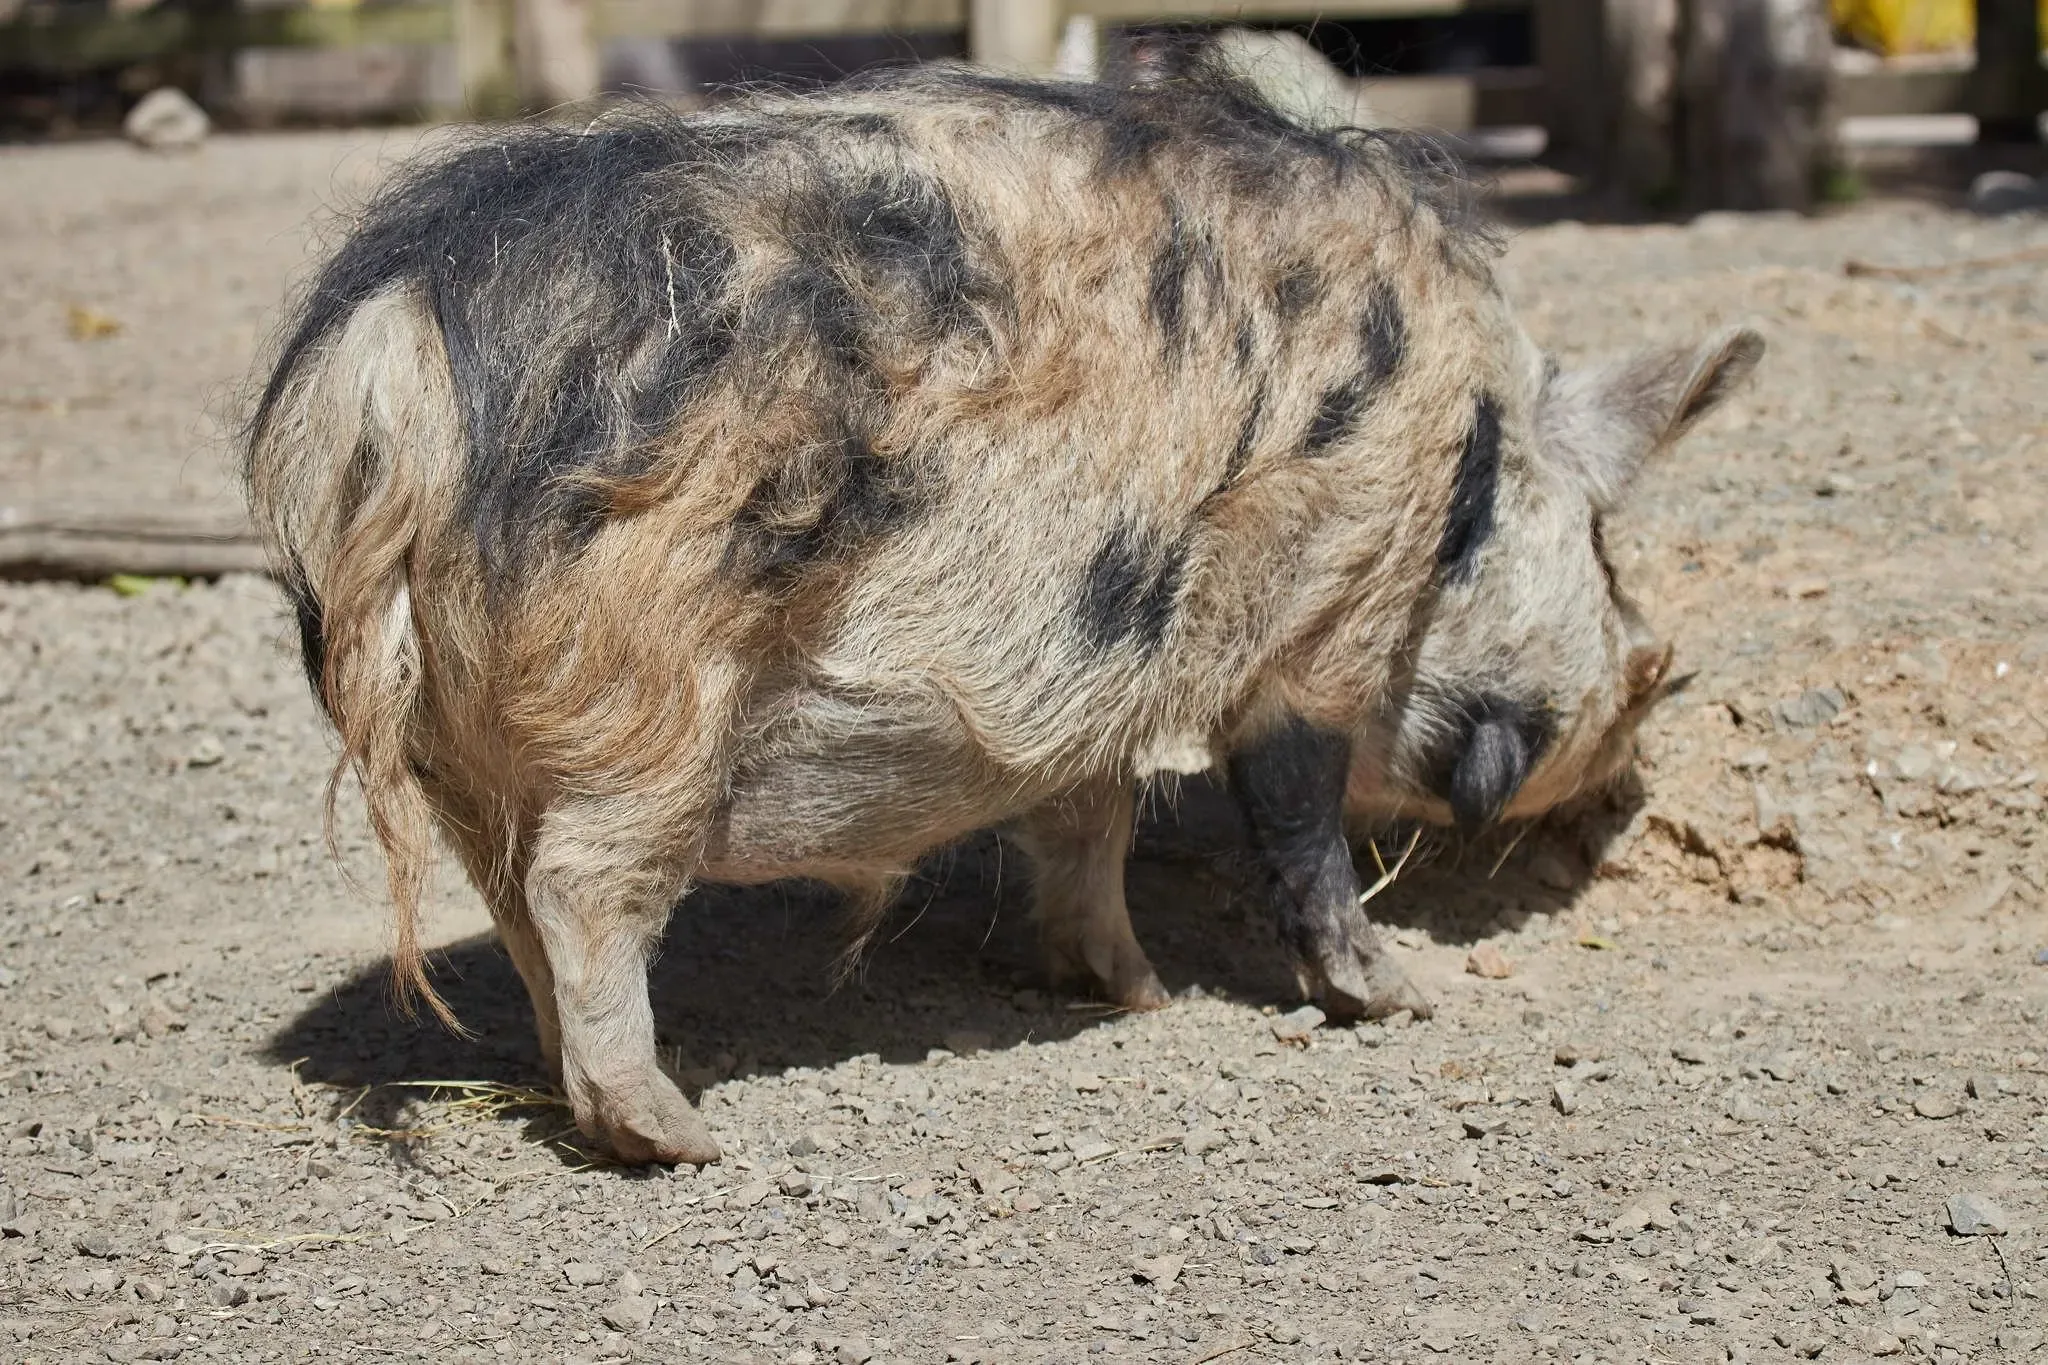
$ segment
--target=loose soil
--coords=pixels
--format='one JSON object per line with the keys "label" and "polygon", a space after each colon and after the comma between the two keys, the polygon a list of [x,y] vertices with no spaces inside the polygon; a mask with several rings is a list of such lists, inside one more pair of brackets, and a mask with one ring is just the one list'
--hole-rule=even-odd
{"label": "loose soil", "polygon": [[[1159,1015],[1120,1018],[1046,993],[1035,964],[1020,864],[986,839],[933,864],[855,980],[833,989],[834,907],[804,887],[701,895],[679,910],[654,977],[670,1057],[728,1150],[703,1172],[624,1171],[590,1159],[544,1094],[521,991],[473,895],[445,876],[432,897],[439,981],[475,1037],[406,1022],[387,1005],[379,868],[347,791],[330,860],[320,827],[331,743],[301,681],[277,595],[266,582],[0,586],[0,1353],[9,1360],[692,1360],[769,1362],[1355,1360],[2038,1360],[2048,1317],[2048,791],[2047,284],[2039,262],[1898,280],[1845,275],[1851,257],[1911,265],[1991,257],[2048,243],[2048,226],[1886,201],[1823,220],[1711,217],[1684,227],[1545,226],[1515,237],[1504,270],[1534,333],[1569,359],[1753,318],[1772,340],[1762,380],[1646,478],[1610,545],[1691,677],[1645,732],[1640,786],[1592,810],[1467,847],[1433,837],[1374,907],[1440,1008],[1435,1020],[1295,1034],[1285,962],[1236,888],[1234,836],[1205,787],[1155,800],[1131,875],[1137,930],[1179,1001]],[[313,209],[370,181],[377,142],[331,134],[219,140],[188,161],[97,145],[0,153],[0,465],[172,501],[232,487],[216,421],[305,246]],[[116,317],[114,336],[70,335],[72,303]],[[1463,970],[1475,947],[1506,959],[1502,979]]]}

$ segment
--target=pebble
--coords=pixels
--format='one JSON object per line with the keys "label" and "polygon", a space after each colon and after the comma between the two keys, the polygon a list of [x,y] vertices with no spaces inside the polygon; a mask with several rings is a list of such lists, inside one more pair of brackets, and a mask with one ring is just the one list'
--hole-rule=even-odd
{"label": "pebble", "polygon": [[246,1303],[249,1297],[247,1288],[240,1284],[225,1282],[215,1282],[208,1287],[207,1295],[209,1302],[219,1307],[233,1307]]}
{"label": "pebble", "polygon": [[1576,1088],[1570,1081],[1558,1080],[1551,1085],[1551,1105],[1562,1115],[1569,1116],[1577,1112],[1580,1106],[1580,1099]]}
{"label": "pebble", "polygon": [[572,1285],[578,1287],[588,1287],[602,1284],[609,1278],[606,1271],[600,1266],[585,1262],[572,1261],[564,1264],[562,1268],[565,1279]]}
{"label": "pebble", "polygon": [[1773,708],[1773,713],[1782,724],[1790,728],[1809,728],[1826,723],[1842,712],[1847,704],[1846,694],[1838,687],[1827,686],[1807,689],[1796,698],[1780,701]]}
{"label": "pebble", "polygon": [[1995,1235],[2009,1231],[2009,1221],[2003,1209],[1986,1194],[1972,1192],[1953,1195],[1947,1201],[1948,1226],[1957,1234],[1964,1236]]}
{"label": "pebble", "polygon": [[849,1338],[838,1343],[834,1352],[839,1365],[866,1365],[874,1356],[874,1349],[867,1341],[857,1338]]}
{"label": "pebble", "polygon": [[1293,1044],[1305,1044],[1309,1038],[1326,1020],[1326,1015],[1321,1009],[1311,1004],[1302,1006],[1290,1012],[1273,1017],[1269,1022],[1272,1034],[1280,1042]]}
{"label": "pebble", "polygon": [[1506,979],[1513,975],[1514,966],[1498,947],[1490,943],[1480,943],[1468,953],[1465,965],[1466,972],[1484,979],[1495,980]]}
{"label": "pebble", "polygon": [[646,1330],[652,1321],[658,1306],[658,1299],[642,1294],[621,1298],[602,1310],[600,1316],[606,1325],[621,1333],[632,1333]]}
{"label": "pebble", "polygon": [[813,1177],[806,1172],[793,1171],[784,1174],[778,1178],[779,1188],[784,1195],[795,1198],[802,1198],[813,1192],[815,1185]]}
{"label": "pebble", "polygon": [[1013,1210],[1018,1213],[1029,1213],[1038,1211],[1044,1208],[1044,1201],[1040,1196],[1027,1190],[1016,1195],[1011,1201]]}
{"label": "pebble", "polygon": [[77,1251],[84,1255],[100,1259],[114,1259],[118,1253],[111,1238],[103,1231],[94,1230],[76,1235],[73,1244]]}
{"label": "pebble", "polygon": [[1878,1278],[1874,1270],[1863,1262],[1847,1257],[1835,1257],[1831,1264],[1831,1277],[1839,1288],[1846,1291],[1858,1291],[1875,1287]]}
{"label": "pebble", "polygon": [[210,121],[204,110],[180,90],[167,86],[151,90],[129,112],[122,124],[123,133],[133,143],[148,150],[162,152],[178,152],[196,149],[210,132]]}
{"label": "pebble", "polygon": [[1923,1095],[1916,1098],[1912,1105],[1914,1112],[1924,1118],[1935,1120],[1942,1120],[1954,1117],[1962,1111],[1962,1103],[1952,1095]]}
{"label": "pebble", "polygon": [[2000,1092],[2000,1083],[1996,1077],[1983,1074],[1974,1074],[1967,1079],[1966,1090],[1970,1097],[1981,1101],[1996,1098]]}
{"label": "pebble", "polygon": [[1708,1053],[1700,1044],[1689,1042],[1684,1042],[1672,1046],[1671,1054],[1677,1061],[1690,1065],[1705,1065],[1709,1059]]}

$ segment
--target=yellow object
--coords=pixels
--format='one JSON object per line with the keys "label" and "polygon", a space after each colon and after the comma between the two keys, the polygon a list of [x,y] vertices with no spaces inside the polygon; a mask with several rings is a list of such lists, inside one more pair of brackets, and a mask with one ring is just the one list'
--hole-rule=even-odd
{"label": "yellow object", "polygon": [[[1975,37],[1975,0],[1830,0],[1832,22],[1839,34],[1887,56],[1971,48]],[[2048,35],[2048,0],[2039,0],[2042,32]]]}

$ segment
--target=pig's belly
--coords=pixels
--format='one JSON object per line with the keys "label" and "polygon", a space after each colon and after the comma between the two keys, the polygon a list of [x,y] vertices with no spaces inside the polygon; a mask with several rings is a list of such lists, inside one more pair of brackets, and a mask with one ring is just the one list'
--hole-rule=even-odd
{"label": "pig's belly", "polygon": [[794,727],[795,732],[774,737],[760,756],[741,766],[732,794],[711,833],[703,874],[708,880],[744,885],[800,876],[853,886],[909,872],[924,854],[1028,808],[1031,794],[1002,779],[970,745],[922,731],[908,733],[878,729],[837,737],[827,746]]}

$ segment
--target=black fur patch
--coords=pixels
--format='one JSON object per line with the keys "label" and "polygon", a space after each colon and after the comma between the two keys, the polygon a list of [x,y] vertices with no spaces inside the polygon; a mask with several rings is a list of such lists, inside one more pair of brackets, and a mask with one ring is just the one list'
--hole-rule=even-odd
{"label": "black fur patch", "polygon": [[1298,262],[1282,271],[1275,280],[1273,286],[1274,306],[1281,320],[1290,321],[1303,315],[1322,298],[1325,287],[1322,272],[1311,263]]}
{"label": "black fur patch", "polygon": [[1473,419],[1461,449],[1448,515],[1437,552],[1437,563],[1446,582],[1461,582],[1470,578],[1476,567],[1478,555],[1491,535],[1494,525],[1500,463],[1501,424],[1498,404],[1490,395],[1482,394],[1475,400]]}
{"label": "black fur patch", "polygon": [[1262,381],[1242,422],[1218,491],[1233,485],[1249,462],[1258,439],[1268,397],[1268,386]]}
{"label": "black fur patch", "polygon": [[1370,389],[1361,378],[1355,377],[1327,389],[1322,396],[1303,442],[1302,453],[1309,457],[1319,456],[1352,434],[1370,396]]}
{"label": "black fur patch", "polygon": [[1169,200],[1167,208],[1168,222],[1166,236],[1153,260],[1148,291],[1148,309],[1163,338],[1167,355],[1177,354],[1184,340],[1187,276],[1192,265],[1195,249],[1191,233],[1178,205]]}
{"label": "black fur patch", "polygon": [[1148,656],[1160,646],[1172,618],[1188,552],[1186,542],[1164,545],[1128,521],[1115,526],[1089,564],[1079,604],[1083,629],[1093,645],[1106,650],[1133,639]]}
{"label": "black fur patch", "polygon": [[757,484],[735,519],[726,563],[775,588],[783,586],[813,567],[846,559],[924,516],[939,496],[927,471],[912,459],[879,455],[866,439],[849,432],[833,443],[804,450]]}
{"label": "black fur patch", "polygon": [[1360,368],[1357,373],[1324,391],[1303,442],[1302,454],[1317,457],[1354,434],[1365,412],[1383,385],[1396,373],[1406,353],[1405,317],[1394,289],[1383,281],[1371,287],[1359,317]]}
{"label": "black fur patch", "polygon": [[295,569],[284,578],[283,587],[293,610],[299,635],[302,663],[311,689],[324,710],[326,706],[323,683],[327,651],[323,611],[317,596]]}
{"label": "black fur patch", "polygon": [[1407,345],[1406,320],[1398,295],[1392,285],[1382,280],[1371,286],[1361,318],[1361,338],[1364,357],[1364,374],[1369,387],[1376,387],[1392,378],[1405,358]]}
{"label": "black fur patch", "polygon": [[1452,729],[1433,759],[1431,784],[1436,794],[1446,800],[1460,829],[1471,832],[1496,821],[1529,776],[1553,737],[1554,721],[1548,712],[1499,695],[1482,695],[1460,705]]}
{"label": "black fur patch", "polygon": [[1256,342],[1256,336],[1253,324],[1249,316],[1240,319],[1234,333],[1233,348],[1233,359],[1235,367],[1241,371],[1249,368],[1254,357]]}

